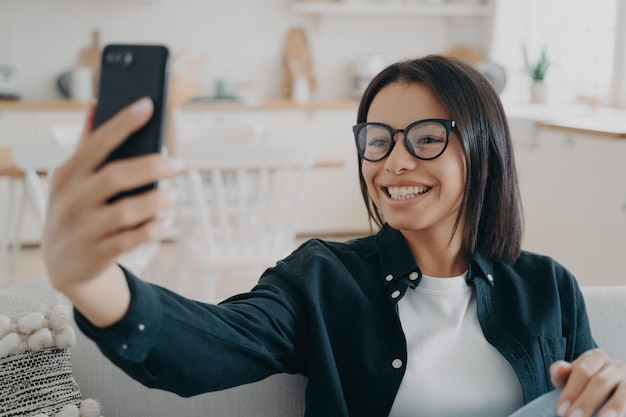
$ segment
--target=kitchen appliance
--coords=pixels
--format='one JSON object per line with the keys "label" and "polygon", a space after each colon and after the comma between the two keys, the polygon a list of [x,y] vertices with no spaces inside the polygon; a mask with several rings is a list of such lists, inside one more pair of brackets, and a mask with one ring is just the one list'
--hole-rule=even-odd
{"label": "kitchen appliance", "polygon": [[354,81],[352,94],[354,98],[360,99],[362,95],[372,79],[381,71],[386,67],[386,60],[382,54],[372,53],[359,58],[355,61],[353,69]]}
{"label": "kitchen appliance", "polygon": [[67,70],[62,73],[57,77],[56,81],[56,85],[58,90],[62,97],[69,98],[71,95],[71,71]]}
{"label": "kitchen appliance", "polygon": [[220,100],[238,100],[238,83],[224,79],[218,79],[215,83],[215,99]]}
{"label": "kitchen appliance", "polygon": [[0,99],[19,99],[15,70],[11,67],[4,66],[0,66]]}
{"label": "kitchen appliance", "polygon": [[491,83],[494,87],[498,93],[502,93],[506,85],[507,78],[505,69],[500,65],[490,61],[483,61],[476,64],[475,66]]}

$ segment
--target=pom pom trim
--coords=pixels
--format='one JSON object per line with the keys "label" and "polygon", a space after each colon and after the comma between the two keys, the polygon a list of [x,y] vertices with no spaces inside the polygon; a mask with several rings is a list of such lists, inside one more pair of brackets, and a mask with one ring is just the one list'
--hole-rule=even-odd
{"label": "pom pom trim", "polygon": [[84,399],[78,406],[74,404],[69,404],[65,406],[56,414],[48,415],[43,413],[39,413],[30,417],[101,417],[102,408],[99,402],[95,400],[91,399]]}
{"label": "pom pom trim", "polygon": [[39,313],[31,313],[12,321],[8,316],[0,315],[0,358],[29,350],[36,351],[46,348],[55,348],[64,349],[72,347],[75,343],[75,333],[70,324],[70,307],[62,305],[57,305],[49,312],[45,314]]}

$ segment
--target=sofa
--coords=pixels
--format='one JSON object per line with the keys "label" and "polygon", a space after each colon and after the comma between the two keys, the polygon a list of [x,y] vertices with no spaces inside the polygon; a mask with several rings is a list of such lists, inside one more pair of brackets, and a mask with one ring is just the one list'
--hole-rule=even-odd
{"label": "sofa", "polygon": [[[259,382],[218,392],[205,394],[189,398],[182,398],[170,393],[146,388],[131,379],[102,356],[93,342],[76,330],[76,342],[70,350],[72,372],[83,397],[96,399],[102,405],[102,415],[111,417],[172,416],[198,417],[215,416],[261,417],[302,416],[305,408],[304,392],[307,379],[298,375],[275,375]],[[626,286],[590,286],[582,288],[594,337],[599,346],[609,353],[612,357],[626,361]]]}

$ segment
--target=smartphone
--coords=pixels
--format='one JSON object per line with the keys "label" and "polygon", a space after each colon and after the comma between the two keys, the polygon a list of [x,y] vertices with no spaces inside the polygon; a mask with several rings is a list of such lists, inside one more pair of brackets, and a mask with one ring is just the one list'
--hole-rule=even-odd
{"label": "smartphone", "polygon": [[[134,157],[152,153],[160,153],[161,151],[166,120],[167,94],[168,90],[170,58],[168,49],[161,45],[147,45],[111,44],[104,47],[102,54],[99,85],[94,124],[94,129],[108,120],[123,108],[143,97],[150,97],[154,105],[154,112],[147,124],[133,134],[107,157],[103,165],[115,160]],[[108,199],[109,203],[130,195],[135,195],[155,188],[157,183],[152,183],[133,190],[123,192]]]}

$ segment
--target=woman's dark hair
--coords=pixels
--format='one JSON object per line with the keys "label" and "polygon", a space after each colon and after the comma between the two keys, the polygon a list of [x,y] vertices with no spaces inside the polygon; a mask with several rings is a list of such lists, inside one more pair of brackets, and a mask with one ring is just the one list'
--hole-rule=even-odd
{"label": "woman's dark hair", "polygon": [[[386,68],[373,79],[363,94],[358,110],[357,123],[365,122],[372,101],[381,89],[392,83],[420,83],[427,87],[456,123],[456,133],[463,146],[466,162],[466,183],[460,209],[452,233],[453,237],[464,214],[463,238],[466,250],[472,255],[477,249],[485,256],[496,261],[513,262],[520,254],[523,225],[521,201],[508,124],[502,104],[496,91],[486,77],[470,65],[456,59],[439,55],[430,55],[422,58],[395,63]],[[362,171],[362,160],[359,156],[359,173],[361,190],[370,218],[381,227],[385,220],[369,195]]]}

